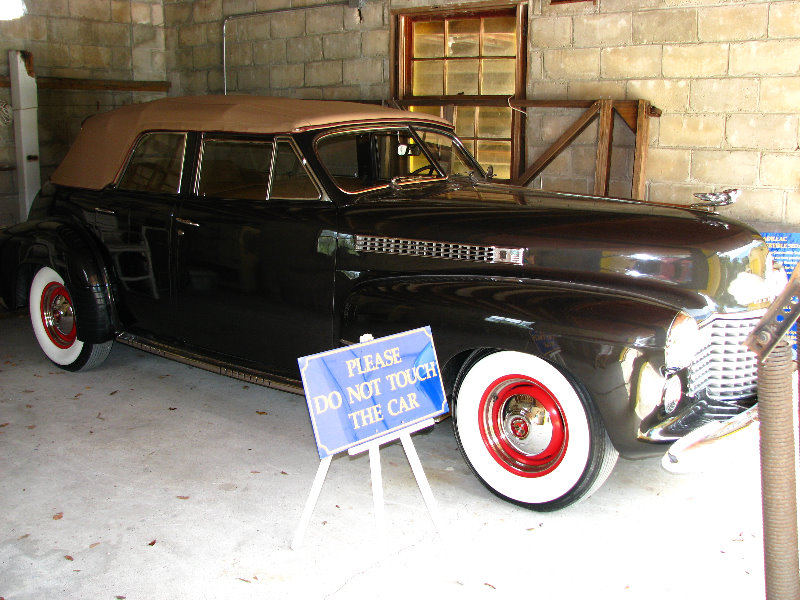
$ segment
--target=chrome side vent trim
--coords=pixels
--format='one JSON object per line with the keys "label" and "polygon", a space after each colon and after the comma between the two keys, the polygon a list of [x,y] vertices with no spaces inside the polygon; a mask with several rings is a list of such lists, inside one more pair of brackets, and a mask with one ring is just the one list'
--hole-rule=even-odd
{"label": "chrome side vent trim", "polygon": [[495,246],[487,246],[397,238],[355,235],[355,250],[361,252],[376,253],[467,261],[495,264],[523,264],[525,248],[506,248]]}
{"label": "chrome side vent trim", "polygon": [[756,397],[758,357],[743,344],[764,311],[742,315],[719,315],[701,325],[700,332],[704,339],[704,347],[695,358],[689,370],[688,387],[688,394],[693,396],[705,388],[707,394],[712,400],[731,401],[748,399]]}

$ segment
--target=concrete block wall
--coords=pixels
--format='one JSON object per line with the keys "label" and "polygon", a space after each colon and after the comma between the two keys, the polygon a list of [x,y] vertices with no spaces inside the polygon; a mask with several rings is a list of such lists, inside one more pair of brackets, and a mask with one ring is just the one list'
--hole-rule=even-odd
{"label": "concrete block wall", "polygon": [[[692,193],[738,187],[743,190],[742,200],[724,212],[747,221],[800,225],[800,2],[793,0],[766,2],[707,0],[600,0],[596,3],[553,5],[543,0],[532,2],[529,38],[529,98],[585,98],[646,99],[664,111],[661,119],[652,119],[647,176],[648,200],[684,203],[693,202]],[[578,176],[561,184],[581,188],[585,179]],[[548,174],[555,164],[544,173],[546,187]]]}
{"label": "concrete block wall", "polygon": [[[36,76],[85,79],[166,80],[166,62],[164,8],[161,0],[26,0],[27,14],[18,20],[0,21],[0,75],[9,75],[8,50],[23,50],[32,52]],[[164,94],[133,92],[114,92],[50,90],[39,87],[39,129],[41,176],[44,182],[62,159],[86,117],[124,104],[148,100]],[[14,171],[0,171],[0,226],[21,219],[17,207],[17,186]],[[13,125],[0,125],[0,163],[16,164]],[[0,88],[0,100],[11,102],[9,88]]]}
{"label": "concrete block wall", "polygon": [[228,93],[264,94],[307,98],[381,100],[389,96],[389,30],[388,3],[370,1],[360,10],[334,3],[279,0],[266,1],[218,0],[164,0],[165,15],[168,26],[168,49],[175,52],[169,70],[169,77],[175,87],[188,94],[220,93],[225,90],[222,54],[223,24],[225,29],[227,88]]}

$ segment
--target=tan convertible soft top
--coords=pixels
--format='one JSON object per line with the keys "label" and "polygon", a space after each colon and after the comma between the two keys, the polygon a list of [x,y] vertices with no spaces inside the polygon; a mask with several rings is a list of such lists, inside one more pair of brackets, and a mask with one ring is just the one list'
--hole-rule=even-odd
{"label": "tan convertible soft top", "polygon": [[416,122],[434,122],[450,126],[447,121],[427,114],[402,111],[374,105],[343,102],[231,95],[227,96],[203,96],[166,98],[147,103],[130,105],[91,117],[84,124],[76,140],[62,162],[52,175],[51,181],[60,185],[93,189],[100,189],[115,181],[125,163],[135,141],[142,132],[155,130],[178,131],[205,131],[251,133],[287,133],[330,125],[387,121]]}

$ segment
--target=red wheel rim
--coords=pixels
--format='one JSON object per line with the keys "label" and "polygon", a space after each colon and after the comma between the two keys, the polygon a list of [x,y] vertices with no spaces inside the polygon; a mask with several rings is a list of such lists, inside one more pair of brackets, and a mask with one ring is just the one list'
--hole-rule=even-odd
{"label": "red wheel rim", "polygon": [[539,381],[523,375],[509,375],[494,381],[486,388],[479,405],[479,423],[481,436],[485,446],[496,462],[510,472],[523,477],[540,477],[553,471],[564,457],[568,444],[568,425],[562,408],[555,395]]}
{"label": "red wheel rim", "polygon": [[61,282],[50,282],[42,292],[40,305],[41,319],[45,332],[52,343],[63,350],[72,346],[76,339],[76,327],[73,306],[69,293]]}

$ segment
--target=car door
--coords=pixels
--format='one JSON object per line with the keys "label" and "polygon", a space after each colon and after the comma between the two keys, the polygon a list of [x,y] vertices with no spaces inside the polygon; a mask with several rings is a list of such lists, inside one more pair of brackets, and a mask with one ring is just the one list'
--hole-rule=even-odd
{"label": "car door", "polygon": [[172,234],[172,221],[181,189],[188,134],[181,132],[149,132],[140,137],[117,185],[104,191],[94,210],[94,227],[107,252],[120,284],[120,308],[126,329],[149,337],[168,338],[173,337],[174,309],[172,299],[170,250]]}
{"label": "car door", "polygon": [[335,206],[324,198],[291,139],[204,134],[193,195],[183,200],[176,218],[177,269],[177,305],[181,340],[205,353],[220,355],[246,367],[297,378],[297,357],[330,348],[335,249]]}

